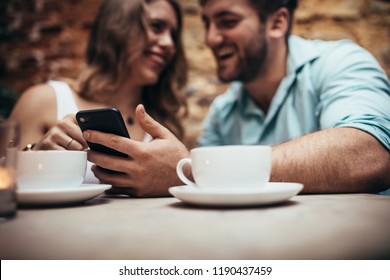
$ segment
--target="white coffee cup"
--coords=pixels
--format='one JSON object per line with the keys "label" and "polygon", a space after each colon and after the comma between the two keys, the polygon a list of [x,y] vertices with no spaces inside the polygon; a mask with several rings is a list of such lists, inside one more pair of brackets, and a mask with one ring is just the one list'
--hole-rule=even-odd
{"label": "white coffee cup", "polygon": [[[272,158],[272,148],[269,146],[256,145],[254,146],[242,145],[232,146],[202,147],[191,150],[191,158],[186,158],[182,159],[178,162],[176,170],[179,177],[185,184],[203,189],[215,189],[236,190],[260,188],[266,185],[270,178]],[[183,171],[183,167],[187,164],[191,166],[192,173],[195,183],[187,178]]]}
{"label": "white coffee cup", "polygon": [[49,150],[45,151],[24,151],[19,152],[18,157],[17,184],[18,189],[23,190],[55,188],[71,188],[80,186],[83,182],[86,171],[87,161],[87,153],[84,151],[70,151]]}

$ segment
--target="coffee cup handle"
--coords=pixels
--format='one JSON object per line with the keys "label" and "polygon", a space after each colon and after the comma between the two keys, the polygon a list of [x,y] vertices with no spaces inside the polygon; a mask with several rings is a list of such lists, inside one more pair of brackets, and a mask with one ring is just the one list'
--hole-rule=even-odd
{"label": "coffee cup handle", "polygon": [[187,164],[191,165],[192,163],[192,159],[190,158],[184,158],[180,160],[177,165],[176,170],[178,177],[186,184],[192,186],[196,186],[196,184],[192,181],[187,178],[183,171],[183,167]]}

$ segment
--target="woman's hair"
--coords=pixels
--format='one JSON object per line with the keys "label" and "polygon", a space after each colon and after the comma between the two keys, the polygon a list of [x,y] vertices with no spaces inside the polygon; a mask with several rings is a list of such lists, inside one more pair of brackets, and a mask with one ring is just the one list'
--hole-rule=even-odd
{"label": "woman's hair", "polygon": [[[103,0],[93,24],[87,48],[87,68],[80,76],[79,95],[90,100],[95,95],[106,95],[114,92],[125,83],[131,73],[131,65],[137,58],[141,56],[148,42],[147,33],[149,26],[144,5],[157,0]],[[182,13],[179,4],[174,0],[164,0],[170,3],[177,17],[178,27],[173,35],[176,51],[171,61],[160,75],[156,84],[144,87],[140,102],[143,103],[148,113],[169,129],[179,138],[183,138],[184,130],[179,119],[179,114],[187,111],[185,100],[179,93],[187,81],[187,67],[182,40]]]}

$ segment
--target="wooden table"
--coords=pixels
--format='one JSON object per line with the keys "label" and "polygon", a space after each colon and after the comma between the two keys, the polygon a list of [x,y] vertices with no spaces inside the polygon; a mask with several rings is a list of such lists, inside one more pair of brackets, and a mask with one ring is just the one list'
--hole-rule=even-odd
{"label": "wooden table", "polygon": [[15,219],[0,222],[0,259],[7,259],[157,259],[348,259],[390,259],[390,197],[366,194],[346,194],[342,195],[299,195],[280,205],[264,207],[223,209],[203,208],[189,206],[172,197],[144,199],[99,197],[80,205],[68,207],[19,209]]}

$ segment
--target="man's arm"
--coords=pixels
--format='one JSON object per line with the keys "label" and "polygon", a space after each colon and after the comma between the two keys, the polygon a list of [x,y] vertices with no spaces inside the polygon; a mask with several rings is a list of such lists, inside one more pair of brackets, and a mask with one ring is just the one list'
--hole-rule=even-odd
{"label": "man's arm", "polygon": [[304,192],[311,193],[377,192],[390,187],[390,117],[389,113],[390,103],[390,86],[386,74],[371,54],[357,45],[349,41],[339,41],[330,45],[319,59],[314,62],[311,71],[314,77],[313,84],[319,95],[319,103],[316,108],[320,114],[319,123],[320,131],[309,134],[275,147],[272,180],[277,181],[297,181],[305,184]]}
{"label": "man's arm", "polygon": [[[337,193],[360,192],[375,192],[383,190],[390,186],[390,154],[374,137],[367,133],[354,128],[336,128],[316,132],[273,147],[273,161],[271,181],[301,182],[305,185],[304,192],[309,193]],[[176,165],[178,160],[189,155],[189,151],[166,129],[145,113],[143,107],[139,106],[136,111],[138,120],[145,130],[153,136],[154,140],[148,143],[144,143],[112,135],[108,135],[95,131],[83,134],[90,141],[102,144],[128,154],[128,159],[118,158],[90,151],[88,159],[105,168],[123,172],[123,174],[107,174],[95,166],[94,170],[96,175],[104,182],[110,183],[121,188],[120,192],[140,196],[161,196],[168,195],[168,187],[181,184],[176,174]]]}
{"label": "man's arm", "polygon": [[336,128],[316,132],[276,146],[273,149],[273,160],[271,181],[300,182],[304,184],[304,193],[339,193],[362,192],[376,192],[384,190],[390,187],[390,154],[378,140],[369,134],[360,130],[353,128]]}

